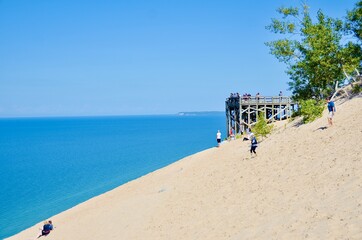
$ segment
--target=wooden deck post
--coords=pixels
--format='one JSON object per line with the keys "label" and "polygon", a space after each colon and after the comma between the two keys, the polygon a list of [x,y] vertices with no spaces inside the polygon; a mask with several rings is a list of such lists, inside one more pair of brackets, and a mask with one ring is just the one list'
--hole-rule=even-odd
{"label": "wooden deck post", "polygon": [[[264,117],[268,120],[268,110],[271,111],[271,115],[269,121],[273,122],[277,120],[282,120],[285,116],[288,120],[294,110],[295,103],[292,102],[290,97],[282,97],[278,96],[276,97],[259,97],[259,99],[255,98],[257,97],[240,98],[231,97],[226,99],[226,113],[227,137],[229,137],[229,133],[231,128],[233,128],[236,134],[242,131],[244,132],[246,128],[251,128],[251,126],[255,124],[259,117],[260,112],[264,113]],[[232,110],[234,113],[233,119],[231,114]],[[254,117],[254,112],[256,117],[252,119],[252,114]],[[234,120],[234,127],[231,125]]]}

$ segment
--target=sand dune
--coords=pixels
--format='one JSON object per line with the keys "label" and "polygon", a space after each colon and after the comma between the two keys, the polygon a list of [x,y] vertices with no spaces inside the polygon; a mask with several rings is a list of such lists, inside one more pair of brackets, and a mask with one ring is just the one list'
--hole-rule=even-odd
{"label": "sand dune", "polygon": [[[239,140],[223,143],[220,148],[213,148],[185,158],[167,167],[154,172],[90,200],[51,218],[57,228],[45,239],[70,239],[74,240],[107,239],[156,239],[203,239],[236,239],[362,239],[362,98],[355,98],[349,101],[337,103],[337,112],[334,119],[335,126],[327,128],[326,111],[323,117],[312,123],[298,126],[297,122],[286,123],[261,143],[257,150],[258,156],[251,159],[248,151],[250,143]],[[8,239],[35,239],[42,224],[40,223]]]}

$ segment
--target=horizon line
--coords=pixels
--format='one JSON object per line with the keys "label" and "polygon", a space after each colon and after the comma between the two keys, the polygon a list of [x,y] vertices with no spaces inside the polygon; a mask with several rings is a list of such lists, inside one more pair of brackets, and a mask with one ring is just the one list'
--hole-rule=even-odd
{"label": "horizon line", "polygon": [[148,114],[115,114],[95,115],[48,115],[28,116],[23,116],[25,115],[19,116],[0,116],[0,120],[5,119],[17,119],[38,118],[80,118],[101,117],[122,117],[143,116],[173,116],[171,115],[179,116],[180,113],[221,113],[225,111],[179,111],[181,112],[173,113],[168,113]]}

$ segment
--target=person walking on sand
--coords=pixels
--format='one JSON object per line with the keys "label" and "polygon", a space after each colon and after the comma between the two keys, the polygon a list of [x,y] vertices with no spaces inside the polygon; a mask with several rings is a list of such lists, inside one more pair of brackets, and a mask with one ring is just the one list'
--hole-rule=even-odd
{"label": "person walking on sand", "polygon": [[216,135],[217,144],[219,145],[217,145],[219,148],[221,141],[221,133],[219,129]]}
{"label": "person walking on sand", "polygon": [[51,231],[53,230],[53,225],[51,220],[47,221],[45,221],[43,227],[43,228],[40,235],[37,237],[39,238],[43,236],[47,236],[50,232]]}
{"label": "person walking on sand", "polygon": [[251,147],[250,151],[251,155],[252,158],[254,152],[255,156],[257,156],[257,154],[255,150],[256,150],[257,146],[257,144],[258,144],[255,136],[252,136],[251,141]]}
{"label": "person walking on sand", "polygon": [[336,111],[335,103],[329,98],[327,98],[327,104],[328,102],[327,107],[329,112],[328,115],[328,124],[331,126],[333,126],[333,121],[332,121],[334,114]]}

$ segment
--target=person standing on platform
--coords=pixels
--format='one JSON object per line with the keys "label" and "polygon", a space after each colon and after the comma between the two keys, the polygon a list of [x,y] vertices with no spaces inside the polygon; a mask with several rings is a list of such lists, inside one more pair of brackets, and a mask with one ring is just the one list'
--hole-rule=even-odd
{"label": "person standing on platform", "polygon": [[259,91],[256,95],[256,100],[258,103],[260,99],[260,95]]}

